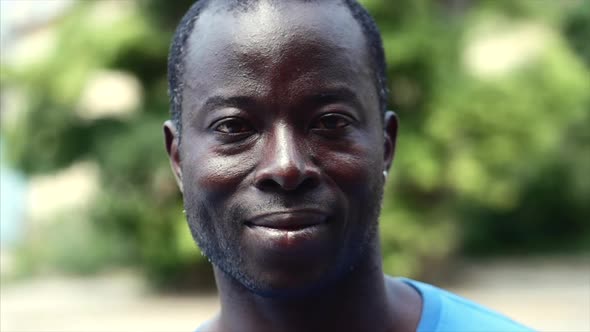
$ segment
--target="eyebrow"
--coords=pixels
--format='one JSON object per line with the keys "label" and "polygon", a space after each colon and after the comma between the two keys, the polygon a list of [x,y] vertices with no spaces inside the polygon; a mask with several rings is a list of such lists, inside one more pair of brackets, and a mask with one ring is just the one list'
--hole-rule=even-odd
{"label": "eyebrow", "polygon": [[338,87],[324,90],[310,96],[303,97],[302,102],[306,104],[308,103],[312,104],[316,106],[321,106],[329,104],[338,102],[348,104],[353,107],[359,109],[363,108],[362,104],[357,94],[350,89],[346,87]]}
{"label": "eyebrow", "polygon": [[253,108],[258,104],[254,98],[246,96],[234,96],[230,97],[218,96],[212,96],[207,99],[201,108],[201,112],[208,112],[213,110],[217,108],[229,107],[242,108]]}
{"label": "eyebrow", "polygon": [[[357,109],[362,109],[363,107],[361,102],[357,94],[347,87],[336,87],[320,90],[319,92],[301,97],[295,104],[298,105],[311,105],[318,107],[338,102],[348,104]],[[217,95],[207,98],[207,99],[201,108],[201,113],[206,113],[218,108],[231,107],[242,109],[253,109],[259,107],[260,103],[254,97],[246,96],[233,96],[229,97]]]}

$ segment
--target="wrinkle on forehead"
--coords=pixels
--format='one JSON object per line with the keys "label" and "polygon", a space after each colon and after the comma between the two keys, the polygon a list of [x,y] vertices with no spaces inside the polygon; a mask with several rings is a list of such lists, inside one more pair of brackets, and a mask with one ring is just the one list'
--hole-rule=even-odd
{"label": "wrinkle on forehead", "polygon": [[[285,51],[292,52],[298,50],[293,48],[285,48],[289,43],[305,41],[312,44],[315,38],[319,46],[330,41],[330,47],[338,46],[351,48],[360,48],[353,53],[363,53],[360,58],[368,58],[365,45],[365,38],[360,27],[347,8],[339,2],[320,1],[316,2],[286,1],[281,2],[262,0],[252,9],[244,12],[238,11],[229,12],[222,10],[224,6],[220,4],[215,7],[203,12],[197,22],[187,44],[189,51],[186,57],[199,61],[205,60],[205,53],[214,52],[216,56],[230,56],[240,52],[247,58],[252,58],[252,53],[276,59]],[[342,25],[343,21],[347,21],[351,24]],[[192,64],[196,61],[186,61]],[[359,46],[358,40],[362,41]]]}
{"label": "wrinkle on forehead", "polygon": [[[320,1],[316,2],[286,1],[279,4],[274,1],[260,1],[255,7],[244,12],[237,11],[231,12],[223,11],[223,6],[211,8],[203,12],[189,38],[184,77],[186,92],[190,91],[192,95],[207,95],[211,89],[239,85],[242,91],[255,91],[263,94],[275,86],[274,80],[284,81],[311,80],[319,75],[325,76],[325,80],[338,80],[343,77],[358,79],[372,83],[372,73],[364,35],[360,27],[347,8],[339,2]],[[184,106],[194,107],[197,102],[189,97]]]}

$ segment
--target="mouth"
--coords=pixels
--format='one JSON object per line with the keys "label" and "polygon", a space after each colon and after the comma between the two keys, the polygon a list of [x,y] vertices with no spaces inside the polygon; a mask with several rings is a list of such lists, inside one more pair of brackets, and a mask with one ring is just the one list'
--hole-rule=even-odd
{"label": "mouth", "polygon": [[257,227],[280,231],[297,231],[327,223],[327,213],[317,210],[306,209],[304,210],[295,210],[281,211],[262,214],[254,217],[245,222],[245,225],[250,228],[257,228]]}
{"label": "mouth", "polygon": [[291,255],[304,255],[306,258],[312,256],[322,251],[323,246],[330,242],[334,229],[330,227],[330,214],[323,210],[306,208],[308,209],[284,210],[262,213],[250,218],[244,223],[245,229],[245,234],[248,243],[267,259],[274,257],[279,261],[283,262],[286,257],[294,257]]}

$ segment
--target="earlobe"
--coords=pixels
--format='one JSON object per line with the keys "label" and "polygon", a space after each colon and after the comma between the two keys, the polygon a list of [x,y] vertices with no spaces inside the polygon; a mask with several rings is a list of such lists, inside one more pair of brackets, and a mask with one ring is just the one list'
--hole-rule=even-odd
{"label": "earlobe", "polygon": [[397,137],[398,127],[398,119],[396,114],[392,111],[388,110],[385,114],[384,121],[384,171],[388,171],[392,165],[395,153],[395,149]]}
{"label": "earlobe", "polygon": [[170,162],[171,168],[175,177],[178,186],[181,192],[183,192],[182,175],[181,161],[179,147],[179,139],[178,132],[175,126],[171,120],[166,120],[163,126],[166,150],[168,154]]}

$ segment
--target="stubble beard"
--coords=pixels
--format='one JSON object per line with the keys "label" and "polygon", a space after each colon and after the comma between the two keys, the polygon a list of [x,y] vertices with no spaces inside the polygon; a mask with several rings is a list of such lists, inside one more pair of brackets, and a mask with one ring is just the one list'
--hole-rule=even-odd
{"label": "stubble beard", "polygon": [[287,298],[302,297],[320,290],[352,273],[360,264],[364,264],[378,250],[379,238],[378,228],[383,192],[383,181],[379,181],[377,188],[373,187],[364,203],[368,205],[369,216],[355,216],[368,222],[361,235],[348,238],[349,247],[341,249],[336,259],[334,265],[320,280],[297,289],[279,290],[275,289],[265,281],[247,273],[244,254],[239,245],[240,241],[237,225],[228,225],[222,224],[215,228],[215,220],[229,220],[223,216],[217,217],[218,213],[205,203],[191,200],[185,193],[184,202],[187,221],[194,240],[200,248],[203,255],[219,270],[252,292],[265,297],[283,297]]}

